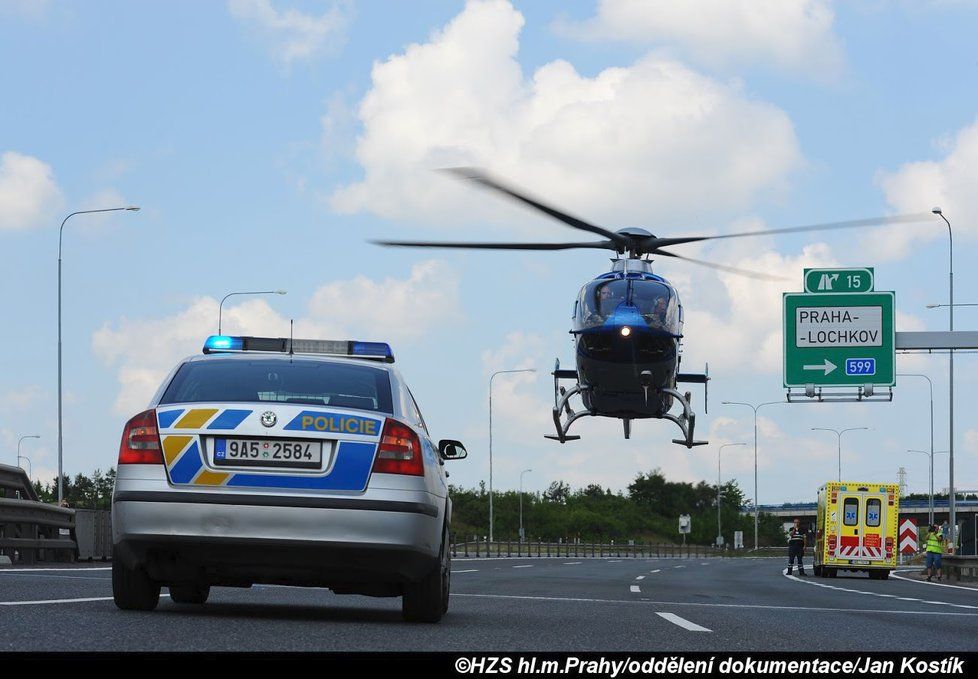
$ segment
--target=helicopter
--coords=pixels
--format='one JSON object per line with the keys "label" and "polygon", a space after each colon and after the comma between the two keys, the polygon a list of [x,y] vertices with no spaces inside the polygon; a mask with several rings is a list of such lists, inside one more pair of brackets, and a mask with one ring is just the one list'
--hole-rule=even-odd
{"label": "helicopter", "polygon": [[[705,408],[707,404],[709,368],[702,373],[680,372],[683,334],[683,307],[673,284],[652,271],[652,256],[668,257],[735,274],[763,280],[783,280],[782,277],[687,257],[663,248],[702,241],[921,221],[929,217],[927,213],[899,215],[802,226],[706,236],[658,237],[643,228],[631,227],[612,231],[572,216],[506,185],[475,168],[451,168],[445,171],[516,200],[575,229],[601,236],[602,240],[554,243],[463,242],[385,240],[371,241],[379,246],[396,247],[549,251],[576,249],[598,249],[614,251],[611,270],[599,275],[580,288],[574,307],[571,334],[575,337],[576,369],[561,369],[559,359],[555,362],[553,422],[557,433],[545,437],[563,443],[582,438],[568,433],[574,422],[583,417],[596,416],[622,419],[625,439],[630,439],[633,419],[668,419],[677,425],[683,434],[672,442],[690,448],[709,443],[694,438],[696,418],[690,392],[680,393],[678,383],[703,384]],[[570,402],[578,396],[583,408],[575,409]],[[671,412],[677,402],[680,407],[678,414]],[[573,382],[569,389],[560,382]]]}

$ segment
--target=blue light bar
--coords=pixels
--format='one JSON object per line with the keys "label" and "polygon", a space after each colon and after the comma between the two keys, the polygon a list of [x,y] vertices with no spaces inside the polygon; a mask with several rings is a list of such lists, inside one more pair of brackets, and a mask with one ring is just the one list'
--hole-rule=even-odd
{"label": "blue light bar", "polygon": [[393,355],[391,347],[387,343],[377,342],[368,342],[354,341],[350,343],[350,354],[356,356],[362,356],[379,357],[393,360]]}
{"label": "blue light bar", "polygon": [[209,336],[205,342],[203,349],[203,353],[210,353],[216,351],[242,351],[244,343],[243,338],[219,335]]}
{"label": "blue light bar", "polygon": [[345,356],[353,358],[378,359],[393,363],[394,357],[390,345],[382,342],[368,342],[341,340],[322,340],[215,335],[207,338],[203,348],[203,353],[236,352],[264,352]]}

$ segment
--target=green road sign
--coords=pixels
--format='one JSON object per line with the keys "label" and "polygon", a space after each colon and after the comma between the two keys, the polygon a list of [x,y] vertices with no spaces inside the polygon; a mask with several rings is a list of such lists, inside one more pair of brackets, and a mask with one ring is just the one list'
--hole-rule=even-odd
{"label": "green road sign", "polygon": [[841,293],[783,293],[784,331],[784,387],[825,386],[857,386],[861,385],[892,386],[895,382],[895,329],[894,318],[895,296],[893,292]]}
{"label": "green road sign", "polygon": [[858,268],[828,268],[804,269],[804,290],[809,293],[864,293],[874,291],[874,269],[869,267],[860,267]]}

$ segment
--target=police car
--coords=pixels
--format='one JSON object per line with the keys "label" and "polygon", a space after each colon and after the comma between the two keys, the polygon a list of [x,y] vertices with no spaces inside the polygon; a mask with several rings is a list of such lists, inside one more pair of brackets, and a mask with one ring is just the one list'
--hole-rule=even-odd
{"label": "police car", "polygon": [[177,603],[203,604],[213,586],[248,587],[255,583],[327,587],[338,593],[402,597],[402,612],[406,620],[436,622],[448,610],[450,577],[449,528],[451,509],[443,461],[464,458],[467,452],[459,441],[445,439],[434,445],[413,396],[394,366],[391,348],[385,343],[211,336],[200,355],[183,360],[166,379],[147,410],[132,417],[123,428],[112,508],[114,601],[121,610],[154,610],[164,585]]}

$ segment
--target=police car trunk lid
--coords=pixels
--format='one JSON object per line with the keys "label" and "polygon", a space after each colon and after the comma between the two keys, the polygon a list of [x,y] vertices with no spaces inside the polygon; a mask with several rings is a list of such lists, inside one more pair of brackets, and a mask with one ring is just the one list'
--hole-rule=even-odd
{"label": "police car trunk lid", "polygon": [[360,494],[366,489],[386,417],[379,412],[284,403],[194,403],[159,406],[156,413],[168,481],[174,486],[214,490],[220,488],[292,491],[304,494]]}

